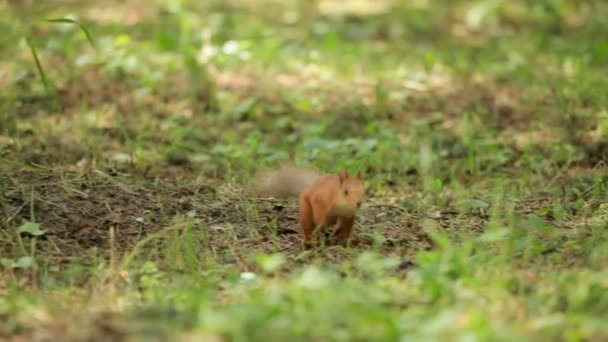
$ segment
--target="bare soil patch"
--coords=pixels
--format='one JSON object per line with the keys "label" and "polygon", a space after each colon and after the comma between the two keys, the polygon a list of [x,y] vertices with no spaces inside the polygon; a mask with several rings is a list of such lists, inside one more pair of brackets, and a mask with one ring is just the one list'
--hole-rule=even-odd
{"label": "bare soil patch", "polygon": [[[197,239],[205,240],[201,246],[219,257],[229,252],[227,258],[246,267],[249,255],[256,251],[282,251],[294,255],[301,252],[300,239],[297,230],[297,203],[291,200],[253,199],[247,197],[242,189],[234,189],[224,185],[200,184],[175,179],[133,182],[128,176],[97,171],[84,173],[21,169],[4,171],[2,175],[6,208],[10,226],[15,227],[28,220],[36,220],[47,233],[41,237],[39,243],[48,257],[63,260],[88,257],[93,253],[106,259],[113,248],[120,255],[130,250],[140,241],[150,234],[169,230],[181,220],[191,217]],[[418,248],[430,248],[430,240],[420,228],[420,219],[393,205],[385,205],[377,200],[371,202],[363,211],[358,223],[353,247],[365,249],[371,247],[374,233],[381,233],[386,240],[384,249],[385,253],[403,256],[410,255]],[[346,249],[334,246],[327,254],[328,258],[338,261],[348,256]],[[114,243],[110,237],[110,229],[115,231]],[[6,248],[15,250],[17,245],[7,245]]]}

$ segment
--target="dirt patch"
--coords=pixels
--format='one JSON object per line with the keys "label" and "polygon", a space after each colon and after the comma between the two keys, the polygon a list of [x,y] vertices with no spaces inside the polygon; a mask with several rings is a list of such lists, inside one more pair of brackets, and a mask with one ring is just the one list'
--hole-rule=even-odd
{"label": "dirt patch", "polygon": [[[10,225],[19,225],[18,221],[35,220],[49,232],[42,237],[61,256],[80,256],[93,247],[106,256],[109,251],[109,233],[111,228],[115,230],[115,247],[120,251],[128,249],[143,236],[162,229],[167,223],[168,218],[190,208],[178,200],[184,193],[183,189],[165,186],[155,187],[146,187],[127,183],[127,179],[123,180],[119,176],[95,172],[85,174],[44,172],[40,170],[22,171],[17,174],[4,175],[3,180],[6,187],[5,198],[10,207],[9,211],[14,218]],[[203,197],[213,195],[210,189],[196,189],[188,192],[201,191],[199,195]]]}
{"label": "dirt patch", "polygon": [[[107,258],[113,249],[120,255],[152,233],[169,230],[182,220],[192,219],[192,227],[203,251],[208,251],[225,262],[236,262],[246,268],[252,251],[283,252],[294,255],[301,252],[300,239],[297,229],[297,203],[293,201],[279,201],[267,199],[251,200],[241,190],[222,185],[218,187],[208,184],[196,184],[176,179],[135,182],[127,176],[96,171],[87,173],[57,172],[36,169],[5,172],[1,175],[4,186],[4,200],[10,227],[16,227],[29,220],[36,220],[47,233],[40,238],[39,244],[46,255],[60,259],[83,258],[94,254]],[[400,208],[393,206],[386,207],[376,201],[364,209],[358,223],[354,248],[370,248],[375,232],[386,238],[385,253],[410,256],[417,249],[430,247],[428,239],[420,228],[418,220]],[[348,256],[348,250],[335,246],[327,254],[327,258],[339,260]],[[12,243],[3,253],[12,254],[18,252],[18,246]],[[110,237],[111,228],[114,232],[114,243]]]}

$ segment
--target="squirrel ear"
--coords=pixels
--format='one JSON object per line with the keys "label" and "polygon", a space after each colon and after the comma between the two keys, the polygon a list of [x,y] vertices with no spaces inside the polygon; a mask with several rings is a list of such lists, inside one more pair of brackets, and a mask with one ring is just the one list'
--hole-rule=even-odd
{"label": "squirrel ear", "polygon": [[361,170],[360,169],[357,173],[357,178],[362,179],[363,179],[363,174]]}
{"label": "squirrel ear", "polygon": [[340,178],[340,182],[342,182],[349,178],[348,171],[345,169],[344,169],[340,172],[339,176]]}

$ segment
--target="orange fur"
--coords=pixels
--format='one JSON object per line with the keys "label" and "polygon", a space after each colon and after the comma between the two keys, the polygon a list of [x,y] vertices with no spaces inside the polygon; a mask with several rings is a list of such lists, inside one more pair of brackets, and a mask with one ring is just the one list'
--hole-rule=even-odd
{"label": "orange fur", "polygon": [[348,241],[351,235],[357,212],[363,202],[366,198],[364,181],[360,172],[355,176],[350,176],[346,170],[342,170],[339,175],[327,174],[321,174],[314,171],[293,166],[288,166],[272,172],[265,172],[259,175],[256,181],[256,190],[258,194],[276,197],[298,196],[300,209],[299,222],[304,245],[310,245],[314,234],[319,230],[334,226],[330,236],[337,242],[344,243]]}

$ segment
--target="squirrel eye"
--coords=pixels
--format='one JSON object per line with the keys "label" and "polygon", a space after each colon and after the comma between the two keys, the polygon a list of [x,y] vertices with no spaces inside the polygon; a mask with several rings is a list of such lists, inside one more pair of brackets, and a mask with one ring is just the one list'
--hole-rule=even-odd
{"label": "squirrel eye", "polygon": [[344,191],[344,195],[347,196],[348,195],[348,191],[346,188]]}

